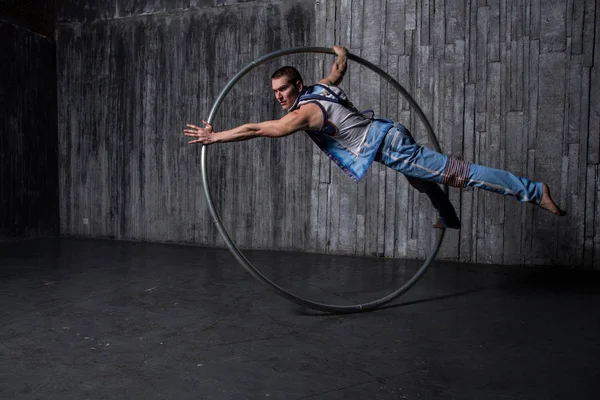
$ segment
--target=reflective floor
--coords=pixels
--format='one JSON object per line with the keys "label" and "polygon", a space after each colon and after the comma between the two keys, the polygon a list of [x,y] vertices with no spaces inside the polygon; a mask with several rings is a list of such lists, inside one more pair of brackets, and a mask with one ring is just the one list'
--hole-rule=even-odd
{"label": "reflective floor", "polygon": [[[47,240],[0,243],[0,399],[504,399],[598,399],[600,376],[600,273],[548,268],[510,267],[436,262],[409,292],[382,309],[373,312],[345,315],[329,315],[309,310],[283,300],[241,268],[227,250],[189,246],[76,239]],[[419,262],[278,252],[253,251],[246,254],[268,276],[287,289],[320,302],[346,304],[366,302],[381,297],[402,285],[419,266]]]}

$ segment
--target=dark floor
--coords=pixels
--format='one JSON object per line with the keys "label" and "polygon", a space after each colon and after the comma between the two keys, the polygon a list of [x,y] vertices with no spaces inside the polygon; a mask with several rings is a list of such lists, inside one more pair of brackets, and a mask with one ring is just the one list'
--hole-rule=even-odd
{"label": "dark floor", "polygon": [[[346,315],[327,315],[303,309],[279,297],[251,277],[226,250],[173,245],[70,239],[0,243],[0,399],[523,399],[600,399],[600,274],[567,270],[463,265],[436,262],[412,290],[386,308],[374,312]],[[412,263],[392,260],[253,251],[246,255],[285,288],[320,301],[342,303],[369,301],[395,289],[416,266]]]}

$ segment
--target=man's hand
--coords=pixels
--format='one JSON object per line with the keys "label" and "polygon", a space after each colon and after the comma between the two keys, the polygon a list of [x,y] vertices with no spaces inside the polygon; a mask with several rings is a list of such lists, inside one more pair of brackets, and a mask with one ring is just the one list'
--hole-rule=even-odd
{"label": "man's hand", "polygon": [[205,127],[203,128],[190,124],[186,124],[187,128],[183,130],[186,137],[187,136],[196,138],[197,139],[189,141],[189,144],[201,143],[205,145],[209,144],[214,143],[214,133],[212,125],[203,120]]}
{"label": "man's hand", "polygon": [[343,57],[347,58],[347,57],[349,53],[347,49],[348,48],[346,48],[342,46],[337,46],[337,45],[332,48],[338,57]]}
{"label": "man's hand", "polygon": [[336,58],[332,66],[329,76],[319,81],[319,83],[330,85],[338,86],[341,82],[346,72],[347,66],[347,59],[349,52],[345,47],[336,45],[332,48],[336,54]]}

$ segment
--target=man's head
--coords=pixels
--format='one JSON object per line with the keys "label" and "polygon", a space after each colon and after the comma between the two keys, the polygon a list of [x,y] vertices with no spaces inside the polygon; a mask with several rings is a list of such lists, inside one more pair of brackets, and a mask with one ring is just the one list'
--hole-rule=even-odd
{"label": "man's head", "polygon": [[303,88],[303,81],[300,74],[296,68],[289,66],[285,66],[274,72],[271,77],[272,81],[272,88],[276,98],[284,110],[288,110],[295,102]]}

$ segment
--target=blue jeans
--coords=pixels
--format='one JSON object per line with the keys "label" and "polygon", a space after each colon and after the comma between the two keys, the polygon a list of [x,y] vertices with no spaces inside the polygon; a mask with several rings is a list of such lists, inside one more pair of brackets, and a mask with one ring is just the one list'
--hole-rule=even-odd
{"label": "blue jeans", "polygon": [[[438,153],[416,143],[406,128],[397,122],[389,131],[378,150],[375,160],[404,174],[413,185],[422,192],[432,191],[431,183],[439,183],[455,187],[476,187],[508,196],[514,196],[518,201],[539,204],[542,197],[542,183],[523,178],[506,171],[487,167],[460,160],[454,157]],[[437,195],[429,196],[437,209],[434,199],[439,195],[440,190]]]}

